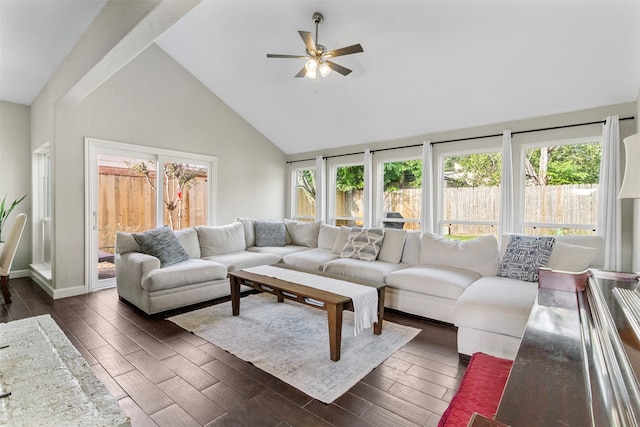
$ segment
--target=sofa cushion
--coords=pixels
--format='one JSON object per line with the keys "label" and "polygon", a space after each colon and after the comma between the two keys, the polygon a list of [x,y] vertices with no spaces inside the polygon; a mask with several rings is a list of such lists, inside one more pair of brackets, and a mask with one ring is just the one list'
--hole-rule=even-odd
{"label": "sofa cushion", "polygon": [[406,233],[406,230],[389,229],[385,229],[384,233],[384,237],[380,251],[378,255],[379,260],[392,263],[398,263],[401,261]]}
{"label": "sofa cushion", "polygon": [[347,243],[351,229],[350,227],[340,226],[336,239],[332,248],[332,252],[339,255],[344,247]]}
{"label": "sofa cushion", "polygon": [[402,258],[401,262],[406,264],[415,265],[419,264],[420,249],[421,241],[421,232],[412,230],[408,231],[405,237],[403,248]]}
{"label": "sofa cushion", "polygon": [[141,252],[141,250],[131,233],[125,232],[116,232],[115,244],[116,248],[116,252],[122,255],[131,252]]}
{"label": "sofa cushion", "polygon": [[555,270],[574,272],[581,272],[587,269],[596,259],[599,251],[595,248],[568,244],[557,241],[554,244],[546,267]]}
{"label": "sofa cushion", "polygon": [[358,278],[383,283],[386,275],[393,271],[408,267],[408,265],[391,263],[380,261],[371,262],[352,258],[339,258],[335,260],[328,262],[325,266],[323,271],[334,274],[338,274],[347,277]]}
{"label": "sofa cushion", "polygon": [[153,256],[159,259],[162,267],[169,266],[189,259],[189,255],[185,251],[176,235],[168,226],[165,226],[145,231],[141,233],[132,233],[133,237],[143,253]]}
{"label": "sofa cushion", "polygon": [[166,289],[170,289],[205,282],[225,279],[227,275],[227,267],[218,263],[197,259],[188,259],[188,260],[159,269],[155,269],[146,274],[142,277],[141,284],[142,288],[149,292],[153,292]]}
{"label": "sofa cushion", "polygon": [[479,279],[466,289],[455,304],[454,311],[454,324],[459,327],[466,327],[521,338],[523,334],[530,312],[537,295],[537,283],[521,281],[516,279],[486,276]]}
{"label": "sofa cushion", "polygon": [[354,226],[350,231],[348,241],[339,255],[343,258],[354,258],[365,261],[375,261],[381,248],[384,236],[384,230],[375,228],[363,229]]}
{"label": "sofa cushion", "polygon": [[484,235],[469,241],[452,240],[433,233],[426,232],[422,235],[420,250],[420,264],[435,265],[439,265],[457,268],[460,267],[473,271],[483,276],[491,275],[495,276],[498,265],[498,250],[497,239],[492,235]]}
{"label": "sofa cushion", "polygon": [[261,253],[274,254],[283,257],[289,254],[310,250],[311,249],[305,246],[286,245],[281,247],[275,247],[271,246],[263,247],[254,246],[246,249],[247,251]]}
{"label": "sofa cushion", "polygon": [[283,262],[286,264],[303,269],[310,270],[317,270],[322,271],[325,265],[329,262],[339,258],[338,256],[329,250],[320,248],[315,248],[304,251],[288,254],[283,257]]}
{"label": "sofa cushion", "polygon": [[229,272],[236,271],[255,266],[276,264],[281,261],[281,257],[278,255],[266,253],[251,252],[247,251],[236,252],[216,255],[203,258],[203,259],[216,262],[226,266]]}
{"label": "sofa cushion", "polygon": [[192,258],[200,258],[201,256],[199,241],[197,232],[195,228],[191,227],[182,230],[174,231],[179,240],[181,244],[191,259]]}
{"label": "sofa cushion", "polygon": [[236,218],[234,222],[241,222],[243,226],[243,229],[245,237],[245,243],[247,247],[255,246],[255,238],[254,223],[254,219],[248,218]]}
{"label": "sofa cushion", "polygon": [[304,222],[285,219],[284,221],[287,232],[292,240],[290,244],[298,246],[304,246],[314,248],[318,246],[318,238],[321,222]]}
{"label": "sofa cushion", "polygon": [[391,272],[386,276],[385,281],[389,287],[421,294],[456,300],[460,297],[465,290],[475,281],[482,277],[477,273],[472,271],[459,268],[440,266],[421,265]]}
{"label": "sofa cushion", "polygon": [[338,235],[340,227],[325,224],[321,224],[320,227],[318,237],[318,243],[317,247],[326,250],[331,251]]}
{"label": "sofa cushion", "polygon": [[286,228],[284,222],[276,222],[256,220],[254,221],[255,239],[256,239],[255,246],[261,247],[268,246],[286,246]]}
{"label": "sofa cushion", "polygon": [[196,227],[201,251],[201,257],[205,257],[234,252],[242,251],[246,249],[243,225],[241,222],[234,222],[234,223],[221,226],[200,226]]}
{"label": "sofa cushion", "polygon": [[499,264],[497,271],[497,276],[504,277],[533,282],[538,280],[538,269],[547,265],[551,253],[555,242],[555,238],[548,236],[531,236],[514,234],[510,236],[509,242]]}

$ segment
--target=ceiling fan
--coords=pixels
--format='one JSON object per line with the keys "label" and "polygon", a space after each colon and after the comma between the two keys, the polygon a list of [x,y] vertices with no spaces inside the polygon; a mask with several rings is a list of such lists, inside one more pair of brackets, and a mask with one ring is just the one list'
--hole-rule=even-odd
{"label": "ceiling fan", "polygon": [[306,55],[267,54],[267,58],[289,58],[302,59],[306,60],[305,65],[294,77],[308,77],[314,79],[319,75],[323,77],[327,75],[333,70],[345,76],[353,71],[335,63],[331,59],[341,56],[363,52],[362,46],[357,44],[329,51],[322,45],[317,43],[318,39],[318,25],[324,21],[323,15],[319,12],[314,12],[312,19],[316,26],[315,42],[310,32],[304,31],[298,31],[306,47]]}

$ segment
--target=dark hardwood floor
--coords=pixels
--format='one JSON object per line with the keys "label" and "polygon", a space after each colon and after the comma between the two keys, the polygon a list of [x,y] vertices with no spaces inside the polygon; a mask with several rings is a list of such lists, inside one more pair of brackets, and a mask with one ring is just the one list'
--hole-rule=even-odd
{"label": "dark hardwood floor", "polygon": [[131,418],[133,426],[336,426],[436,426],[459,384],[467,364],[459,361],[456,349],[456,332],[454,328],[395,312],[387,312],[385,320],[421,328],[422,332],[411,342],[374,370],[348,392],[328,406],[166,320],[146,316],[119,300],[115,288],[75,297],[53,300],[29,278],[10,279],[13,304],[0,306],[0,321],[4,322],[49,313],[118,401],[124,413]]}

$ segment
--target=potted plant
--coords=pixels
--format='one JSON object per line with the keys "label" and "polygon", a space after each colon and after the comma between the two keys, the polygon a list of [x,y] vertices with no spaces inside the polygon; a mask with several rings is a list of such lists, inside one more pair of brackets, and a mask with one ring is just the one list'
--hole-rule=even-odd
{"label": "potted plant", "polygon": [[2,236],[2,232],[5,222],[9,215],[12,211],[20,202],[26,198],[26,194],[19,199],[15,199],[8,207],[5,207],[6,203],[6,193],[5,195],[0,203],[0,243],[4,242]]}

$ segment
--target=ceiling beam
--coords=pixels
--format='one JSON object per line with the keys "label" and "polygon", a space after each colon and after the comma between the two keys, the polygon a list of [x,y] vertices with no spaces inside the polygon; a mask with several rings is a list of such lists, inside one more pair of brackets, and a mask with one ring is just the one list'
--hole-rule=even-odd
{"label": "ceiling beam", "polygon": [[143,51],[176,22],[198,4],[202,0],[184,0],[126,1],[110,0],[66,58],[64,63],[70,69],[64,70],[78,76],[71,79],[73,83],[57,102],[71,106],[79,103],[130,61]]}

